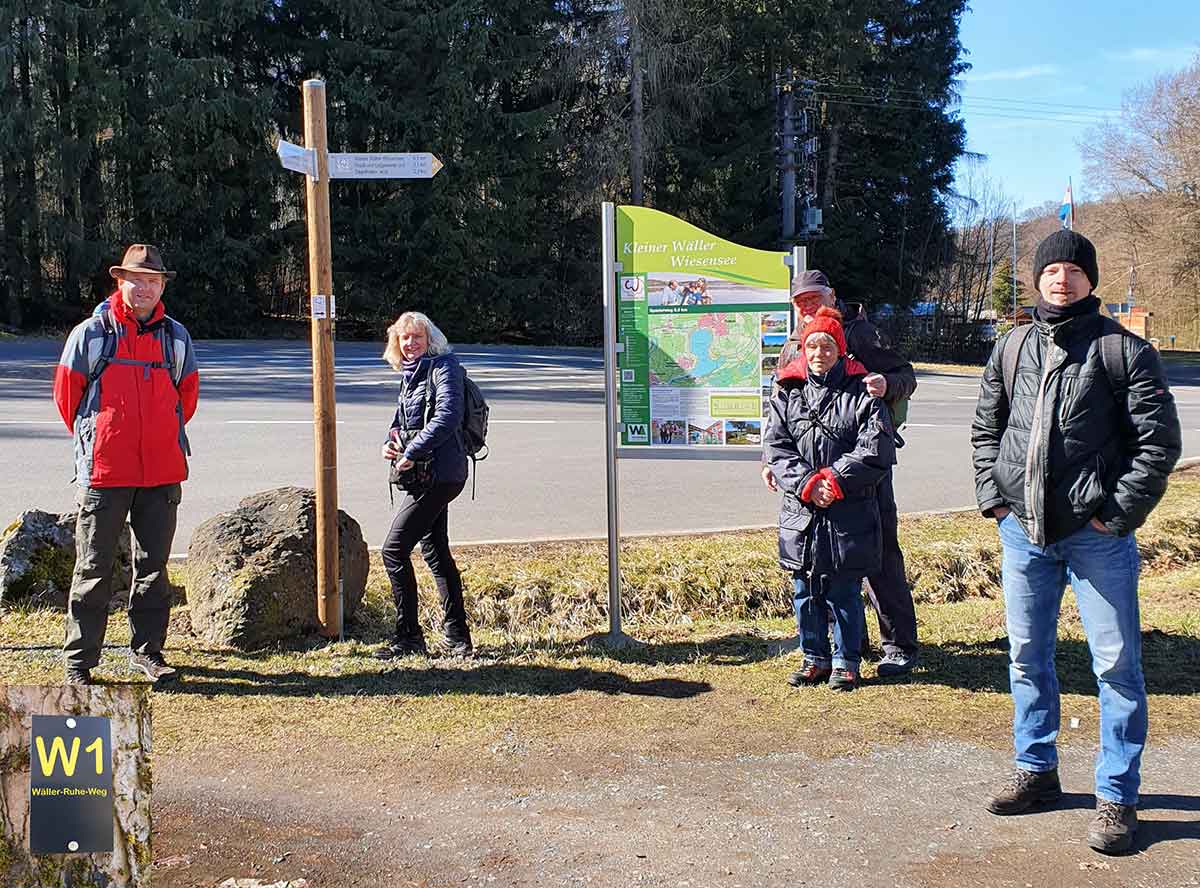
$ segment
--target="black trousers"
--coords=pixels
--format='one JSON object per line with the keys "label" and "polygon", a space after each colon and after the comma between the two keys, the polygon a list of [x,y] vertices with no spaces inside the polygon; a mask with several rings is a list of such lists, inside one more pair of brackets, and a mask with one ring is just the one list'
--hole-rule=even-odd
{"label": "black trousers", "polygon": [[416,495],[406,493],[398,508],[382,548],[382,557],[391,585],[397,613],[396,634],[398,638],[414,637],[422,634],[418,618],[418,587],[410,556],[419,541],[423,558],[433,574],[444,613],[443,630],[451,641],[470,641],[465,609],[461,576],[449,546],[448,533],[448,506],[463,490],[465,482],[436,483],[428,490]]}
{"label": "black trousers", "polygon": [[77,495],[76,558],[66,617],[64,655],[67,666],[89,669],[98,666],[106,632],[116,547],[120,534],[127,532],[126,518],[133,533],[134,576],[127,615],[131,629],[131,651],[136,654],[161,653],[167,634],[170,604],[167,564],[176,527],[177,510],[181,499],[181,485],[177,483],[153,487],[81,488]]}
{"label": "black trousers", "polygon": [[917,652],[917,626],[911,590],[907,582],[903,554],[898,543],[898,513],[894,493],[892,472],[890,470],[878,487],[878,496],[882,527],[883,552],[881,570],[867,578],[868,598],[878,617],[881,643],[885,653],[905,653],[911,655]]}

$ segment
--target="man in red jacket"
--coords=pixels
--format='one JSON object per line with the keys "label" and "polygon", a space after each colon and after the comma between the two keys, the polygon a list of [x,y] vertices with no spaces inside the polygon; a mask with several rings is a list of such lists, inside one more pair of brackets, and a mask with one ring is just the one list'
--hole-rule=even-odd
{"label": "man in red jacket", "polygon": [[90,670],[98,666],[106,628],[116,547],[127,518],[133,531],[134,575],[128,614],[132,633],[130,667],[156,683],[177,677],[163,657],[170,605],[166,566],[174,534],[182,481],[186,479],[189,449],[184,428],[197,407],[199,379],[193,344],[184,326],[166,316],[161,300],[165,284],[176,272],[166,270],[157,247],[137,243],[129,247],[121,265],[109,268],[118,290],[69,336],[55,373],[54,398],[64,421],[73,434],[78,491],[77,556],[66,616],[65,684],[91,685]]}

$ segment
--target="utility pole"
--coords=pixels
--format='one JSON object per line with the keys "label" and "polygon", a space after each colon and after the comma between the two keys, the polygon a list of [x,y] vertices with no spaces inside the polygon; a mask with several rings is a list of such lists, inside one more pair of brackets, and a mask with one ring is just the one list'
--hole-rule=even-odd
{"label": "utility pole", "polygon": [[[986,295],[984,304],[990,304],[992,300],[992,287],[994,271],[994,257],[996,226],[996,219],[992,218],[990,226],[989,251],[988,258],[988,267],[985,291]],[[980,312],[976,310],[975,317],[978,320]]]}
{"label": "utility pole", "polygon": [[820,145],[812,123],[813,85],[811,81],[795,79],[792,69],[787,69],[776,82],[777,121],[776,130],[781,209],[781,244],[788,248],[800,241],[812,240],[821,236],[821,210],[813,205],[817,203],[816,157]]}
{"label": "utility pole", "polygon": [[1133,253],[1132,262],[1129,271],[1129,278],[1127,296],[1128,311],[1131,312],[1134,304],[1135,296],[1137,256],[1136,243],[1133,247]]}
{"label": "utility pole", "polygon": [[777,108],[779,131],[779,162],[781,198],[781,241],[784,245],[794,242],[796,238],[796,154],[795,107],[792,71],[788,68],[777,88]]}
{"label": "utility pole", "polygon": [[1017,251],[1017,205],[1014,199],[1013,212],[1012,235],[1012,279],[1013,319],[1013,326],[1017,326]]}

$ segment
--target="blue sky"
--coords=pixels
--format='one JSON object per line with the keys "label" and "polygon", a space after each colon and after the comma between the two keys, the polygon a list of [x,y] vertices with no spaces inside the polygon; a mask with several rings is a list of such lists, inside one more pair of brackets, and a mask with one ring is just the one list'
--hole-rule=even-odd
{"label": "blue sky", "polygon": [[961,78],[962,116],[967,126],[967,150],[987,155],[986,171],[1022,209],[1062,199],[1068,178],[1072,177],[1076,202],[1096,194],[1085,178],[1078,144],[1093,123],[1108,113],[1115,117],[1125,92],[1158,76],[1187,66],[1200,48],[1200,3],[1195,0],[1143,0],[1139,2],[1059,0],[972,0],[972,9],[962,17],[960,39],[972,68]]}

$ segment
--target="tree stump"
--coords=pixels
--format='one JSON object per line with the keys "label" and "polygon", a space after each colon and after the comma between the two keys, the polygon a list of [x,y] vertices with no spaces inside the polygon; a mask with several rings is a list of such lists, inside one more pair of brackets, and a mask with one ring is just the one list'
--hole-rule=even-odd
{"label": "tree stump", "polygon": [[[130,686],[0,686],[0,828],[0,885],[35,888],[144,888],[150,884],[151,848],[151,774],[148,759],[151,746],[150,698],[145,688]],[[110,718],[114,807],[113,852],[31,856],[29,852],[30,790],[30,740],[33,715],[100,716]]]}

